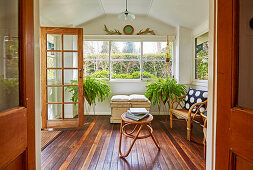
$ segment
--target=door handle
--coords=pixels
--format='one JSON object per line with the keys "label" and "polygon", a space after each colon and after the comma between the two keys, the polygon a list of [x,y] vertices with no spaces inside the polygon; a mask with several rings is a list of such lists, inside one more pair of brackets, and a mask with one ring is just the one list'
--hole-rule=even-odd
{"label": "door handle", "polygon": [[82,68],[77,69],[79,70],[79,78],[82,78]]}

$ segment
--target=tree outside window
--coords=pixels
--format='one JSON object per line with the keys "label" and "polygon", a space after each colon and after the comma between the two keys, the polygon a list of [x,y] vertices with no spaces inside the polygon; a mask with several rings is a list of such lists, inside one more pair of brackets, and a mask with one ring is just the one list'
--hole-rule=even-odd
{"label": "tree outside window", "polygon": [[206,33],[196,38],[195,39],[195,79],[200,80],[207,80],[208,78],[208,33]]}
{"label": "tree outside window", "polygon": [[96,78],[119,79],[132,79],[151,78],[155,78],[160,77],[164,78],[171,75],[172,60],[169,64],[168,69],[165,60],[167,51],[172,59],[172,48],[173,44],[171,41],[169,44],[169,50],[167,50],[167,42],[145,42],[141,43],[140,41],[101,41],[84,41],[84,74]]}

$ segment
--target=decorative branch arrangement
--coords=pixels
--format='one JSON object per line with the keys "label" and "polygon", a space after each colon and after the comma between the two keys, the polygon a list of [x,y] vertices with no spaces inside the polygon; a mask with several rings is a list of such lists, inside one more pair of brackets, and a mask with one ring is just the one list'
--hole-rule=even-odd
{"label": "decorative branch arrangement", "polygon": [[122,34],[119,30],[113,29],[115,30],[109,30],[106,25],[104,25],[104,29],[107,33],[107,35],[121,35]]}
{"label": "decorative branch arrangement", "polygon": [[[115,29],[113,30],[109,30],[105,24],[104,27],[105,32],[107,32],[107,35],[122,35],[122,34],[119,30]],[[152,31],[150,28],[146,28],[143,32],[143,29],[139,31],[136,35],[144,35],[149,34],[156,35],[153,29]]]}
{"label": "decorative branch arrangement", "polygon": [[155,34],[154,30],[152,30],[149,28],[147,28],[147,29],[143,31],[144,30],[140,30],[137,34],[137,35],[141,35],[150,34],[155,35]]}
{"label": "decorative branch arrangement", "polygon": [[167,37],[167,41],[166,52],[166,56],[165,60],[167,65],[167,70],[168,68],[171,57],[169,54],[170,54],[170,49],[169,45],[168,34]]}

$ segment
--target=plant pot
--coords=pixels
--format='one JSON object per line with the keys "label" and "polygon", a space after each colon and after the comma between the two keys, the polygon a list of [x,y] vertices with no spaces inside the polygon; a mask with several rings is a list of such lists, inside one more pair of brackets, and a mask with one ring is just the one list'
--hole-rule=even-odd
{"label": "plant pot", "polygon": [[166,58],[165,60],[167,63],[170,62],[170,58]]}
{"label": "plant pot", "polygon": [[89,99],[87,94],[85,92],[84,96],[86,100],[89,104],[90,105],[91,105],[91,101]]}

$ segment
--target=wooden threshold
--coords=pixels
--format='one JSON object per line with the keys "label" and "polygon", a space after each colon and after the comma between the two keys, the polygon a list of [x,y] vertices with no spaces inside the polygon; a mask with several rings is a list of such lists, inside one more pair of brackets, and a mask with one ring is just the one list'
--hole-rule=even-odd
{"label": "wooden threshold", "polygon": [[79,123],[79,120],[77,119],[73,119],[67,120],[69,119],[65,119],[63,120],[47,120],[47,128],[69,128],[78,127]]}

